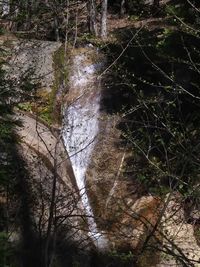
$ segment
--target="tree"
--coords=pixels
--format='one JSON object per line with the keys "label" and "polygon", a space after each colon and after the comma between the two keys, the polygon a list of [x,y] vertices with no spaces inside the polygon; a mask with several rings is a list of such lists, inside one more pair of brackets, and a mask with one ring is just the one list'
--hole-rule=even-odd
{"label": "tree", "polygon": [[101,37],[102,39],[106,39],[107,37],[107,5],[108,1],[107,0],[103,0],[102,2],[101,11]]}
{"label": "tree", "polygon": [[95,35],[96,36],[98,36],[97,19],[97,18],[96,1],[94,0],[90,0],[87,2],[88,18],[88,26],[89,32]]}
{"label": "tree", "polygon": [[120,16],[123,17],[125,13],[125,0],[121,0],[120,9]]}

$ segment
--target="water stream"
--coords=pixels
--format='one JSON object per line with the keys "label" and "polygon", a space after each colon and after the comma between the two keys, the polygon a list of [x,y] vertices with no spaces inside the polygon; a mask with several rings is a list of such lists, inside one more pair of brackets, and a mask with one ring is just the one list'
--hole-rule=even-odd
{"label": "water stream", "polygon": [[[101,232],[99,232],[95,221],[94,216],[87,193],[85,179],[86,172],[89,165],[91,156],[96,142],[99,130],[99,125],[98,120],[99,116],[100,96],[100,83],[96,80],[98,70],[102,67],[102,63],[94,64],[88,58],[88,53],[87,50],[85,52],[74,56],[72,60],[72,74],[69,81],[70,87],[69,93],[70,101],[65,109],[64,118],[63,136],[65,145],[69,155],[76,180],[80,193],[82,204],[88,219],[89,235],[92,239],[97,247],[104,247],[106,242],[105,238]],[[89,50],[89,54],[94,49]]]}

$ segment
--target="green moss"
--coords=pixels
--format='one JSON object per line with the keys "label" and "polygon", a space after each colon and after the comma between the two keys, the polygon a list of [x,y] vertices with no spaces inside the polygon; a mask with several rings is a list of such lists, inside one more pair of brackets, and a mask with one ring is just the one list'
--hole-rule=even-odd
{"label": "green moss", "polygon": [[5,27],[4,29],[1,25],[0,28],[0,35],[4,35],[6,32]]}
{"label": "green moss", "polygon": [[60,85],[64,82],[67,83],[68,79],[68,72],[66,66],[66,57],[65,53],[64,46],[61,46],[54,54],[53,59],[54,65],[53,65],[55,73],[55,78],[54,85],[55,89],[57,89],[58,90]]}
{"label": "green moss", "polygon": [[198,245],[200,246],[200,232],[199,225],[194,225],[194,234]]}
{"label": "green moss", "polygon": [[64,48],[64,46],[62,46],[54,53],[53,58],[54,80],[54,81],[51,92],[47,93],[47,92],[40,93],[39,98],[39,104],[37,108],[37,111],[40,118],[44,120],[50,125],[54,123],[56,124],[60,124],[61,122],[61,114],[62,98],[64,91],[60,91],[64,88],[65,90],[68,80],[68,72],[66,66],[66,58]]}
{"label": "green moss", "polygon": [[47,122],[48,125],[51,125],[53,123],[52,119],[52,115],[48,108],[49,107],[41,109],[39,113],[39,117],[46,122]]}
{"label": "green moss", "polygon": [[[42,110],[40,112],[40,117],[45,120],[48,124],[57,123],[59,124],[61,121],[61,108],[62,102],[61,104],[62,99],[63,91],[61,91],[61,87],[65,88],[68,81],[68,72],[66,68],[66,58],[64,48],[64,46],[62,46],[54,53],[53,58],[54,79],[54,83],[51,91],[46,99],[46,104]],[[61,95],[60,100],[58,96],[58,95]]]}
{"label": "green moss", "polygon": [[129,20],[135,22],[135,21],[139,21],[140,20],[140,16],[136,15],[131,15],[127,18],[129,18]]}
{"label": "green moss", "polygon": [[18,106],[19,109],[25,111],[30,112],[32,110],[32,106],[31,102],[25,102],[23,103],[19,103]]}

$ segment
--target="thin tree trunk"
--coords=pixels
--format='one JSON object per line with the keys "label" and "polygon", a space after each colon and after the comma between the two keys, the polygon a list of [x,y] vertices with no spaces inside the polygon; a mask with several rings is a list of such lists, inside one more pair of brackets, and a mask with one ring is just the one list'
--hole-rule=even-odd
{"label": "thin tree trunk", "polygon": [[120,11],[120,17],[123,17],[125,13],[125,0],[121,0]]}
{"label": "thin tree trunk", "polygon": [[76,6],[77,4],[76,8],[76,12],[75,25],[75,31],[74,36],[73,49],[74,49],[76,44],[78,32],[78,4],[76,1]]}
{"label": "thin tree trunk", "polygon": [[58,24],[58,20],[56,16],[55,15],[54,20],[55,34],[55,38],[58,43],[60,40],[59,31]]}
{"label": "thin tree trunk", "polygon": [[69,26],[69,0],[67,0],[67,7],[66,14],[66,18],[64,18],[65,20],[65,30],[66,28],[65,33],[65,59],[66,59],[68,44],[68,40]]}
{"label": "thin tree trunk", "polygon": [[107,37],[107,0],[103,0],[102,2],[101,13],[101,37],[102,39],[106,39]]}
{"label": "thin tree trunk", "polygon": [[95,35],[96,36],[98,36],[98,30],[96,18],[96,4],[95,0],[89,0],[87,4],[88,14],[88,26],[89,32]]}

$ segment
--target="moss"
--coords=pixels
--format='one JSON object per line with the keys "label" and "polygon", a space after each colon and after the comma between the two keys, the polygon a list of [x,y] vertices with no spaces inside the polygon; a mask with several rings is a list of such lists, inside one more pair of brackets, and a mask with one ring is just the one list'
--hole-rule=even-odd
{"label": "moss", "polygon": [[24,111],[31,112],[32,110],[32,106],[31,102],[25,102],[23,103],[19,103],[18,106],[19,109]]}
{"label": "moss", "polygon": [[0,27],[0,35],[4,35],[6,32],[6,31],[1,25]]}
{"label": "moss", "polygon": [[51,92],[42,91],[42,89],[37,95],[37,102],[36,106],[32,106],[32,111],[38,114],[39,117],[48,123],[48,125],[51,125],[52,123],[51,109],[50,102]]}
{"label": "moss", "polygon": [[43,119],[49,124],[51,125],[52,123],[59,124],[61,123],[61,109],[62,103],[63,89],[65,89],[68,79],[68,72],[66,68],[66,58],[64,48],[62,45],[54,54],[53,57],[54,81],[51,92],[46,94],[43,98],[45,101],[44,105],[39,111],[39,116]]}
{"label": "moss", "polygon": [[49,124],[47,125],[51,125],[52,123],[52,116],[50,112],[49,111],[48,107],[44,108],[39,112],[39,117],[43,120]]}
{"label": "moss", "polygon": [[20,103],[18,104],[18,108],[23,111],[34,113],[36,114],[49,125],[53,124],[52,123],[51,113],[49,111],[49,105],[50,93],[45,91],[39,90],[39,91],[36,95],[34,100]]}
{"label": "moss", "polygon": [[53,65],[55,73],[55,78],[54,87],[57,89],[63,82],[67,82],[68,80],[68,72],[66,68],[66,61],[67,55],[65,55],[64,46],[62,46],[54,53],[53,60],[54,65]]}
{"label": "moss", "polygon": [[31,110],[36,113],[37,113],[40,118],[44,120],[48,123],[48,125],[56,124],[60,124],[61,122],[61,115],[62,100],[64,92],[65,91],[68,80],[68,72],[66,68],[66,58],[64,48],[64,46],[62,46],[54,53],[53,58],[54,81],[54,82],[50,92],[47,92],[44,87],[44,90],[40,89],[37,94],[36,97],[36,106],[33,102],[31,105]]}
{"label": "moss", "polygon": [[197,242],[200,247],[200,228],[199,224],[195,225],[194,226],[194,234]]}

